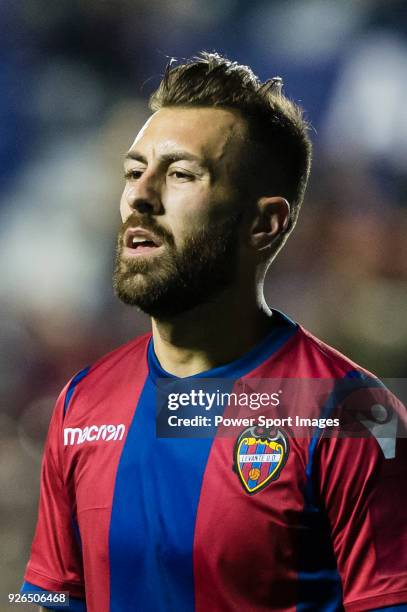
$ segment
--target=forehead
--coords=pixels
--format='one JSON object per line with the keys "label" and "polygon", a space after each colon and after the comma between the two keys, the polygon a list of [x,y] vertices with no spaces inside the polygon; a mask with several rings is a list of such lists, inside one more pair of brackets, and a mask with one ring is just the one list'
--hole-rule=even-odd
{"label": "forehead", "polygon": [[149,153],[164,154],[178,148],[215,160],[220,160],[230,149],[238,146],[246,134],[246,123],[237,111],[220,108],[167,107],[159,110],[149,118],[138,134],[130,149]]}

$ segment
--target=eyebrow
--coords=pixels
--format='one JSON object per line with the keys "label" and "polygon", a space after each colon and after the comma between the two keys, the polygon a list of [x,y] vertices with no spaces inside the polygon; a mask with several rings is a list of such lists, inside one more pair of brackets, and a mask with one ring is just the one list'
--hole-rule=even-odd
{"label": "eyebrow", "polygon": [[[171,163],[183,160],[191,161],[196,162],[201,166],[210,169],[210,164],[209,160],[200,157],[190,153],[184,150],[179,150],[169,153],[165,153],[159,156],[158,161],[161,163]],[[147,165],[147,161],[146,157],[137,151],[129,151],[125,156],[125,160],[133,160],[138,161]]]}

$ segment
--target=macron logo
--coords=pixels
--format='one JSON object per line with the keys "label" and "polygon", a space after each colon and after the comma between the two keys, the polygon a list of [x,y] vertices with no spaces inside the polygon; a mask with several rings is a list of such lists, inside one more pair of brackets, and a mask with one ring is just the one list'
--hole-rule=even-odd
{"label": "macron logo", "polygon": [[98,426],[93,425],[83,428],[64,428],[64,445],[70,445],[81,444],[85,442],[90,442],[102,440],[105,441],[122,440],[125,432],[125,425],[123,424],[115,425],[110,424]]}

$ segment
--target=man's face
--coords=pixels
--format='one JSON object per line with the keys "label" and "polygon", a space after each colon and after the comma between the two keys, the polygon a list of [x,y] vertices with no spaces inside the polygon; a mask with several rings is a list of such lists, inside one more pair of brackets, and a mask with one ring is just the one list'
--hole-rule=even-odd
{"label": "man's face", "polygon": [[244,207],[236,187],[236,179],[240,164],[239,159],[246,134],[246,125],[237,113],[225,109],[172,107],[162,109],[153,115],[138,134],[128,153],[125,163],[125,185],[120,204],[120,210],[123,223],[118,239],[114,284],[117,295],[125,302],[136,306],[152,316],[163,317],[177,314],[209,300],[235,281],[238,268],[241,221]]}

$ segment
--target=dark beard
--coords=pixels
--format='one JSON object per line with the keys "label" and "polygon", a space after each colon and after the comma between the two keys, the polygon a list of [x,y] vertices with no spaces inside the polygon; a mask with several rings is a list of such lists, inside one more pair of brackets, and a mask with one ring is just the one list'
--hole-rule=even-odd
{"label": "dark beard", "polygon": [[238,261],[238,234],[241,218],[240,213],[188,236],[181,250],[176,249],[172,236],[158,227],[154,220],[136,224],[152,231],[164,241],[165,251],[162,255],[150,258],[122,259],[123,233],[130,225],[135,226],[134,221],[127,220],[119,234],[118,238],[113,286],[116,294],[124,303],[135,306],[152,317],[160,319],[179,314],[211,300],[232,283],[236,277]]}

